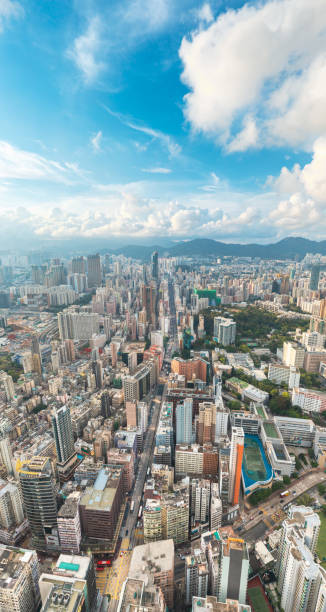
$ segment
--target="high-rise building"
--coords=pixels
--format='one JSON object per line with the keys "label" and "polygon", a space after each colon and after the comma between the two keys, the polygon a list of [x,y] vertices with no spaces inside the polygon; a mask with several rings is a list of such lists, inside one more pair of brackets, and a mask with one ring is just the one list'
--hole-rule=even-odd
{"label": "high-rise building", "polygon": [[298,345],[292,342],[283,342],[283,361],[284,365],[288,366],[292,366],[296,368],[302,368],[304,364],[305,351],[304,347]]}
{"label": "high-rise building", "polygon": [[234,344],[236,336],[236,323],[231,319],[226,318],[222,317],[214,317],[214,337],[216,337],[219,344],[221,344],[224,346],[229,346]]}
{"label": "high-rise building", "polygon": [[64,463],[75,453],[73,433],[70,412],[70,408],[67,406],[63,406],[54,410],[52,416],[52,424],[55,442],[58,461],[60,463]]}
{"label": "high-rise building", "polygon": [[311,268],[310,281],[309,288],[313,291],[318,291],[320,272],[320,266],[318,265],[314,265]]}
{"label": "high-rise building", "polygon": [[81,257],[76,257],[72,259],[71,266],[72,275],[73,274],[85,274],[85,260],[83,256],[79,256]]}
{"label": "high-rise building", "polygon": [[58,513],[58,532],[60,545],[60,549],[63,551],[72,552],[78,554],[80,549],[81,537],[81,529],[79,513],[79,492],[77,492],[69,495],[60,509]]}
{"label": "high-rise building", "polygon": [[32,338],[32,342],[31,349],[32,357],[33,371],[40,375],[42,374],[42,368],[41,355],[39,341],[37,334],[33,334]]}
{"label": "high-rise building", "polygon": [[209,480],[201,479],[192,479],[191,484],[191,519],[194,521],[204,523],[208,523],[209,517],[210,506],[211,488],[211,484]]}
{"label": "high-rise building", "polygon": [[142,285],[141,290],[142,306],[146,313],[146,318],[148,323],[151,323],[154,327],[156,320],[156,288],[154,282],[149,285]]}
{"label": "high-rise building", "polygon": [[239,503],[239,497],[241,481],[242,462],[244,450],[244,432],[242,427],[232,427],[229,469],[229,502],[234,505]]}
{"label": "high-rise building", "polygon": [[203,444],[207,442],[215,442],[216,426],[216,407],[215,403],[211,402],[203,402],[199,404],[199,410],[197,428],[197,441],[199,444]]}
{"label": "high-rise building", "polygon": [[12,377],[2,370],[0,373],[0,381],[3,385],[7,401],[9,402],[14,399],[15,395],[15,390],[13,381]]}
{"label": "high-rise building", "polygon": [[152,279],[157,280],[158,280],[159,273],[158,262],[158,252],[156,251],[154,251],[151,256],[151,273]]}
{"label": "high-rise building", "polygon": [[176,444],[191,444],[193,441],[193,434],[192,419],[193,407],[191,398],[186,398],[183,402],[177,405],[176,410]]}
{"label": "high-rise building", "polygon": [[211,490],[210,513],[210,531],[214,531],[218,530],[221,526],[222,522],[222,501],[220,497],[219,491],[219,487],[218,483],[211,483]]}
{"label": "high-rise building", "polygon": [[56,496],[53,476],[51,462],[48,457],[37,456],[24,462],[17,468],[23,499],[25,512],[31,529],[33,547],[43,550],[50,546],[57,527],[57,511]]}
{"label": "high-rise building", "polygon": [[74,340],[90,340],[93,334],[99,334],[99,317],[98,313],[78,312],[73,307],[57,314],[59,331],[61,340],[71,339]]}
{"label": "high-rise building", "polygon": [[14,475],[14,470],[13,459],[10,441],[8,435],[7,436],[4,430],[0,434],[0,462],[4,465],[7,475],[10,476]]}
{"label": "high-rise building", "polygon": [[281,595],[281,606],[285,612],[295,612],[300,610],[313,611],[317,609],[317,601],[321,599],[321,591],[325,593],[326,579],[326,572],[314,560],[313,552],[315,548],[320,524],[319,518],[310,508],[300,507],[292,507],[290,516],[283,523],[276,567],[278,582],[278,590]]}
{"label": "high-rise building", "polygon": [[1,573],[0,588],[0,610],[14,612],[31,612],[39,609],[41,599],[38,582],[39,576],[39,565],[36,551],[8,546],[0,545],[0,565],[2,569]]}
{"label": "high-rise building", "polygon": [[8,530],[19,525],[24,521],[24,515],[21,495],[17,485],[13,483],[4,481],[5,480],[0,479],[0,526],[2,530],[10,531]]}
{"label": "high-rise building", "polygon": [[88,287],[91,288],[96,287],[100,287],[102,283],[102,276],[101,267],[100,254],[90,255],[87,258],[87,267]]}
{"label": "high-rise building", "polygon": [[205,553],[200,549],[195,549],[192,555],[186,556],[185,563],[185,573],[186,605],[191,605],[193,596],[206,597],[208,592],[208,586],[209,576],[208,565]]}

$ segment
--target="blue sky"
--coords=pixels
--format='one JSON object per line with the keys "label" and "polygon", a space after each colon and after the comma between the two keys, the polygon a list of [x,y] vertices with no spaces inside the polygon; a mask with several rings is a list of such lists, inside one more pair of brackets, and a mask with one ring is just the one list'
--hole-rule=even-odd
{"label": "blue sky", "polygon": [[17,234],[34,245],[48,240],[81,238],[129,242],[168,239],[174,240],[202,236],[228,241],[272,241],[291,234],[320,239],[325,238],[326,172],[326,12],[324,0],[268,0],[264,2],[171,0],[81,0],[77,2],[58,0],[0,0],[1,93],[0,98],[0,236],[3,247],[17,245]]}

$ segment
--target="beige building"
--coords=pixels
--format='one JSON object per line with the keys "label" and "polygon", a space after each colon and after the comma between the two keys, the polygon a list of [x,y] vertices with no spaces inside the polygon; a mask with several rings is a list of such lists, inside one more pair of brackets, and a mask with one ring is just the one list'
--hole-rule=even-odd
{"label": "beige building", "polygon": [[180,445],[175,446],[175,470],[176,476],[184,476],[189,474],[199,475],[203,473],[203,449],[198,444],[188,445]]}
{"label": "beige building", "polygon": [[39,567],[37,555],[35,551],[28,550],[0,545],[0,565],[1,569],[0,580],[0,610],[4,610],[12,612],[30,612],[38,609],[40,602],[40,593],[38,584],[39,574]]}
{"label": "beige building", "polygon": [[149,585],[155,585],[161,588],[167,607],[173,609],[174,591],[174,543],[172,539],[169,539],[140,546],[136,546],[133,551],[130,563],[128,577],[132,579],[142,580]]}

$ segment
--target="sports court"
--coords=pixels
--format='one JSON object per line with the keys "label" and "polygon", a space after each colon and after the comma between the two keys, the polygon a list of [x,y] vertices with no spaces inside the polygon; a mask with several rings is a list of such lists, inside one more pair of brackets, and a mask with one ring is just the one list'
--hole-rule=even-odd
{"label": "sports court", "polygon": [[247,494],[255,489],[259,485],[267,484],[271,481],[273,474],[272,469],[268,461],[260,438],[256,435],[246,434],[244,444],[244,451],[242,469],[242,473],[244,484],[245,493]]}

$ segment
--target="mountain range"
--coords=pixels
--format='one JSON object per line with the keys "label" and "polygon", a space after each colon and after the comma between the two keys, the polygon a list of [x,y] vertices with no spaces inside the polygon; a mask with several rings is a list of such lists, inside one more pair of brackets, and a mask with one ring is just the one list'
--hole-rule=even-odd
{"label": "mountain range", "polygon": [[164,256],[215,257],[231,256],[248,257],[255,257],[265,259],[285,259],[302,260],[307,253],[326,255],[326,240],[320,241],[315,241],[299,237],[288,237],[274,243],[264,245],[255,243],[248,244],[226,243],[204,238],[197,238],[192,240],[175,243],[171,246],[130,244],[117,249],[102,249],[101,253],[123,254],[124,256],[145,261],[149,260],[152,252],[156,250],[160,256]]}

